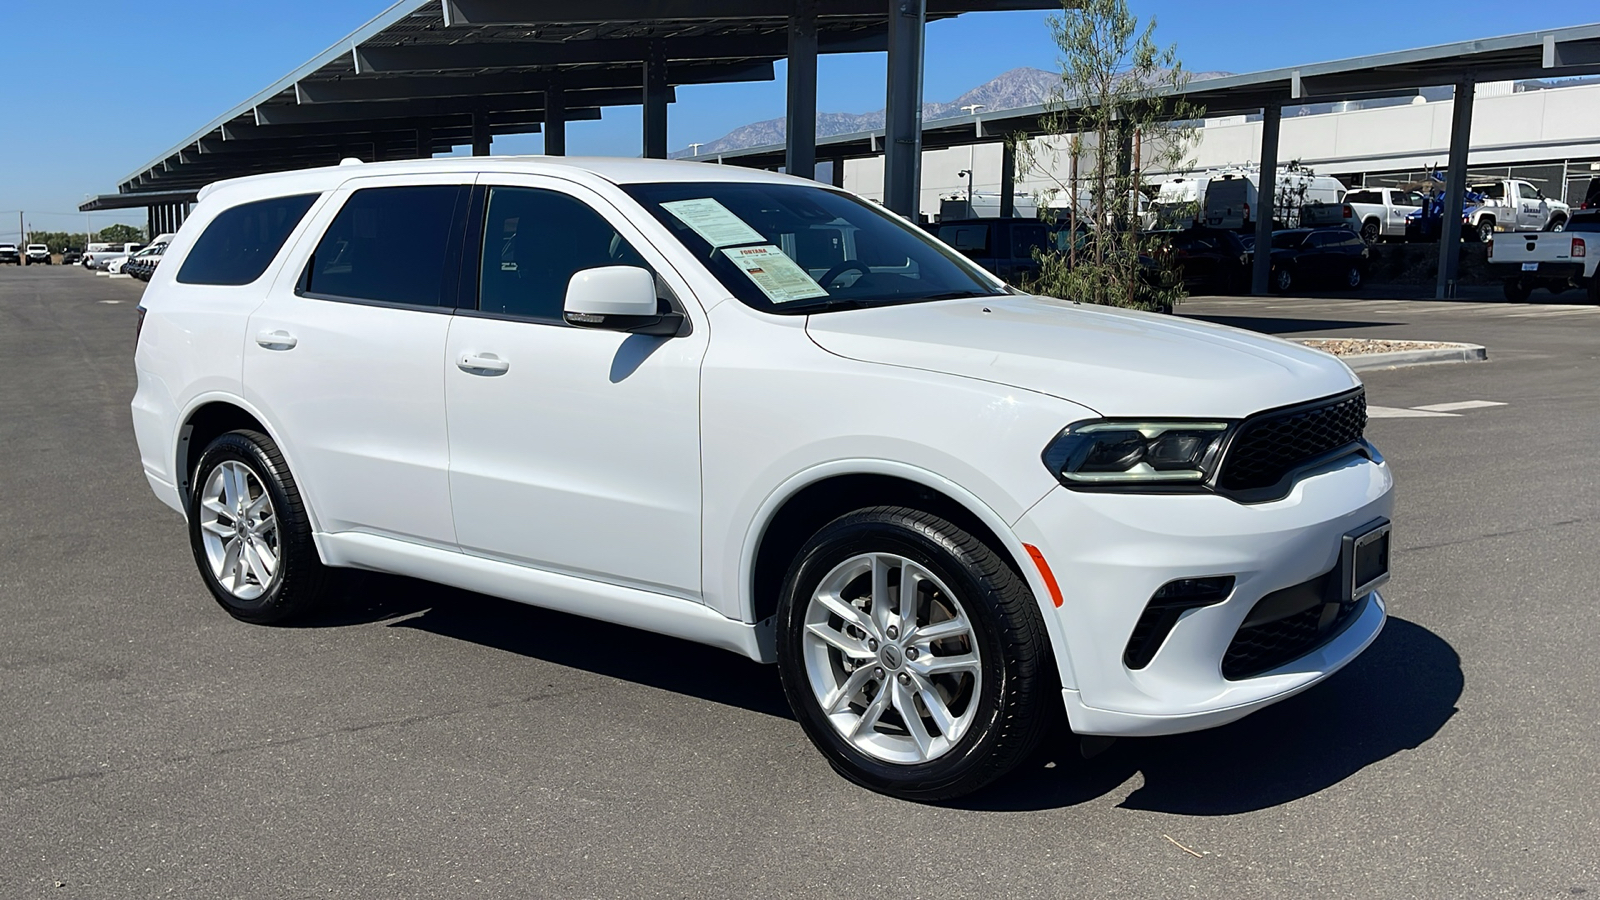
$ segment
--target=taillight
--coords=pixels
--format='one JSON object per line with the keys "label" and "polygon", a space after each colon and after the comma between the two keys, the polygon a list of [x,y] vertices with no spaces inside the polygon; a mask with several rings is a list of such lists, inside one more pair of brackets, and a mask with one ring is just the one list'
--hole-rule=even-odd
{"label": "taillight", "polygon": [[135,343],[137,348],[138,341],[141,334],[146,315],[146,309],[142,305],[137,308],[136,331]]}
{"label": "taillight", "polygon": [[1570,256],[1573,258],[1586,258],[1586,244],[1583,239],[1574,237],[1572,241]]}
{"label": "taillight", "polygon": [[1345,219],[1354,219],[1354,214],[1353,207],[1347,204],[1343,208],[1343,214]]}
{"label": "taillight", "polygon": [[1250,205],[1247,203],[1243,205],[1243,215],[1244,219],[1248,221],[1251,215],[1251,210]]}

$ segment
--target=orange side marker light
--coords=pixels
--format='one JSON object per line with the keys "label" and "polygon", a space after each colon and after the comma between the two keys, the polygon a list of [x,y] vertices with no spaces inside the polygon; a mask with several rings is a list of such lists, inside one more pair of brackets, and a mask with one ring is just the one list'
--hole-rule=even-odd
{"label": "orange side marker light", "polygon": [[1063,603],[1063,597],[1052,571],[1040,550],[1034,546],[1025,542],[1024,546],[1038,569],[1048,589],[1055,606],[1059,608]]}

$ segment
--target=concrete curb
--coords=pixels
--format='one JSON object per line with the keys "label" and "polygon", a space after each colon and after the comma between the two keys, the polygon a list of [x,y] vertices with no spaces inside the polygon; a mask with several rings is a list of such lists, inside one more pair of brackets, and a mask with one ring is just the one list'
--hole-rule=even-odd
{"label": "concrete curb", "polygon": [[1355,371],[1448,363],[1488,361],[1487,349],[1481,345],[1462,343],[1452,343],[1446,346],[1432,349],[1353,355],[1339,358]]}

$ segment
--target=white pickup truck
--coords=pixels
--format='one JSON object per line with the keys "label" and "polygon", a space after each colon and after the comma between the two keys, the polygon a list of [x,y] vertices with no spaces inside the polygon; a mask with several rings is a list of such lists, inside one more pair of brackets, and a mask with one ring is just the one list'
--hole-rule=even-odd
{"label": "white pickup truck", "polygon": [[1600,260],[1600,210],[1584,210],[1571,214],[1564,231],[1559,233],[1499,234],[1492,237],[1487,248],[1490,270],[1503,279],[1506,298],[1513,302],[1525,302],[1535,288],[1545,288],[1557,294],[1574,287],[1587,289],[1590,300],[1600,305],[1600,279],[1596,275]]}
{"label": "white pickup truck", "polygon": [[1520,232],[1563,231],[1571,214],[1569,206],[1563,201],[1545,198],[1541,191],[1526,181],[1508,179],[1470,185],[1469,192],[1483,197],[1478,206],[1467,212],[1469,234],[1481,241],[1488,241],[1496,232]]}
{"label": "white pickup truck", "polygon": [[1419,191],[1384,187],[1357,187],[1350,189],[1343,201],[1353,209],[1352,225],[1369,244],[1386,239],[1405,239],[1407,216],[1419,210],[1425,199]]}

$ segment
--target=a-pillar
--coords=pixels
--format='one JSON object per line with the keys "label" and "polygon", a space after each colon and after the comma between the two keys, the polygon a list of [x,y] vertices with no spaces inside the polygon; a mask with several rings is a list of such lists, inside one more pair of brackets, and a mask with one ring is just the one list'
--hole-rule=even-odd
{"label": "a-pillar", "polygon": [[566,156],[566,111],[563,87],[559,84],[551,83],[545,91],[545,101],[546,109],[544,125],[544,154],[551,156]]}
{"label": "a-pillar", "polygon": [[487,110],[474,110],[472,124],[472,156],[489,156],[491,152],[491,145],[492,141]]}
{"label": "a-pillar", "polygon": [[915,220],[920,209],[920,178],[922,131],[921,105],[924,67],[924,37],[926,17],[926,0],[888,0],[889,18],[884,175],[884,204],[891,211]]}
{"label": "a-pillar", "polygon": [[668,95],[666,73],[666,56],[664,43],[658,39],[651,41],[644,64],[643,115],[643,157],[662,159],[667,158],[667,117]]}
{"label": "a-pillar", "polygon": [[815,0],[794,0],[794,9],[789,19],[788,38],[786,142],[786,170],[788,174],[809,179],[816,178],[816,138],[818,47]]}
{"label": "a-pillar", "polygon": [[1462,232],[1462,213],[1464,209],[1470,137],[1475,97],[1475,79],[1469,76],[1455,84],[1452,129],[1439,249],[1439,261],[1436,289],[1436,300],[1454,299],[1456,295]]}
{"label": "a-pillar", "polygon": [[1256,208],[1251,211],[1255,217],[1255,245],[1252,278],[1252,294],[1265,296],[1270,290],[1271,245],[1273,222],[1276,210],[1276,179],[1281,128],[1281,103],[1271,103],[1263,109],[1263,131]]}

